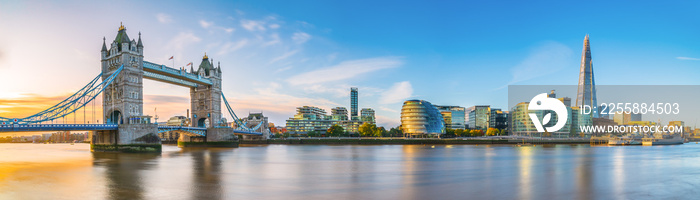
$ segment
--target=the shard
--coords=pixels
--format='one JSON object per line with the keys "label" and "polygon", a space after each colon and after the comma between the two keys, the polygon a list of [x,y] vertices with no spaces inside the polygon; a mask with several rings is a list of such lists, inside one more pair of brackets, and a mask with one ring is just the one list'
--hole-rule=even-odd
{"label": "the shard", "polygon": [[589,39],[589,35],[587,34],[584,40],[579,77],[577,97],[576,102],[576,106],[579,107],[585,105],[591,106],[593,112],[591,114],[592,118],[600,118],[599,111],[596,94],[595,82],[593,69],[591,55]]}

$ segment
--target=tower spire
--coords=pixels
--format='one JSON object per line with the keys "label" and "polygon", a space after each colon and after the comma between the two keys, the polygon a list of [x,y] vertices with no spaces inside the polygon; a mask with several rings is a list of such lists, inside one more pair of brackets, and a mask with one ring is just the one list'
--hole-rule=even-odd
{"label": "tower spire", "polygon": [[137,47],[143,47],[142,41],[141,38],[141,34],[139,31],[139,36],[137,44]]}
{"label": "tower spire", "polygon": [[[576,102],[576,106],[585,106],[583,105],[591,106],[591,108],[598,108],[594,76],[594,73],[592,65],[592,60],[590,47],[589,36],[587,33],[584,39],[581,61],[579,79],[578,86],[578,90]],[[595,118],[599,118],[600,116],[597,109],[592,111],[591,117]]]}
{"label": "tower spire", "polygon": [[106,52],[107,51],[106,44],[106,37],[103,37],[103,43],[102,50],[100,51]]}

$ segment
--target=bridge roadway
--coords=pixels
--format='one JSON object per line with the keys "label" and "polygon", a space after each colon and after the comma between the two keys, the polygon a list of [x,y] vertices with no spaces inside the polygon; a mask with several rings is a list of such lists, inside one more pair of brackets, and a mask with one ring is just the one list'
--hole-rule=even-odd
{"label": "bridge roadway", "polygon": [[[28,124],[30,125],[22,124],[13,124],[11,125],[0,125],[0,132],[40,132],[63,131],[87,131],[110,130],[118,130],[118,124]],[[175,131],[175,130],[189,132],[204,136],[206,135],[206,128],[196,127],[170,126],[159,126],[158,129],[159,132]],[[262,133],[239,130],[234,129],[234,134],[239,135],[262,135]]]}

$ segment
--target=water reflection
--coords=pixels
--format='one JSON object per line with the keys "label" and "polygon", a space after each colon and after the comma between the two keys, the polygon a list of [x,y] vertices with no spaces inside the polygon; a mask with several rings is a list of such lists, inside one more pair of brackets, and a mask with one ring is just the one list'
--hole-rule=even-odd
{"label": "water reflection", "polygon": [[246,146],[234,149],[182,149],[172,146],[163,146],[163,154],[118,154],[89,152],[89,145],[0,145],[0,179],[0,199],[405,199],[669,199],[686,198],[694,195],[694,188],[700,186],[700,178],[691,175],[700,174],[700,145],[690,144],[662,147],[616,147],[580,145],[525,146],[521,147],[505,145],[346,145],[342,146],[322,145],[270,145]]}
{"label": "water reflection", "polygon": [[141,199],[146,199],[144,194],[147,189],[147,185],[142,182],[142,173],[153,168],[153,162],[151,162],[161,156],[158,154],[137,154],[115,153],[94,152],[92,155],[94,160],[93,165],[97,167],[104,167],[106,170],[104,175],[107,180],[107,189],[108,187],[107,199],[132,199],[136,200]]}
{"label": "water reflection", "polygon": [[223,199],[223,184],[221,183],[222,167],[221,154],[225,151],[231,151],[231,149],[189,149],[184,151],[189,153],[193,162],[190,167],[193,169],[192,184],[193,190],[198,192],[190,192],[191,199],[195,200],[204,199],[213,199],[211,200]]}

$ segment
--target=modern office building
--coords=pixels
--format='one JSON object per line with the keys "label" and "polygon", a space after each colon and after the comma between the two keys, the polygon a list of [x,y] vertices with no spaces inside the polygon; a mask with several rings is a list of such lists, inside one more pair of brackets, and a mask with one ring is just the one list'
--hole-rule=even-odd
{"label": "modern office building", "polygon": [[509,115],[509,111],[502,111],[501,109],[493,108],[491,110],[489,125],[490,128],[505,129],[509,128],[508,127],[509,119],[508,121]]}
{"label": "modern office building", "polygon": [[404,102],[401,112],[401,128],[403,133],[412,137],[423,136],[430,134],[440,135],[445,133],[445,127],[442,115],[439,110],[428,101],[420,100],[409,100]]}
{"label": "modern office building", "polygon": [[490,106],[488,105],[476,105],[478,106],[473,106],[467,109],[468,110],[469,110],[468,116],[469,126],[470,129],[480,129],[486,131],[486,129],[490,127],[489,124],[491,112]]}
{"label": "modern office building", "polygon": [[[582,53],[580,69],[576,102],[576,107],[580,107],[584,105],[591,106],[591,108],[598,108],[596,93],[594,74],[592,63],[591,53],[589,39],[589,35],[586,35],[584,39],[583,49]],[[596,118],[602,117],[599,114],[599,109],[595,109],[589,117]]]}
{"label": "modern office building", "polygon": [[435,105],[435,106],[440,112],[442,116],[445,123],[445,127],[449,129],[465,129],[466,127],[465,111],[466,109],[464,107],[456,106]]}
{"label": "modern office building", "polygon": [[360,121],[365,122],[372,123],[370,124],[374,124],[376,123],[375,118],[375,112],[373,109],[369,108],[363,108],[361,111],[361,119]]}
{"label": "modern office building", "polygon": [[[356,133],[363,122],[358,120],[347,120],[347,110],[342,107],[337,107],[332,109],[332,115],[328,117],[325,110],[314,106],[297,107],[297,114],[292,118],[286,119],[286,131],[291,134],[305,134],[310,131],[314,131],[320,134],[325,134],[332,125],[340,125],[346,132]],[[343,113],[345,113],[345,117],[343,117]]]}
{"label": "modern office building", "polygon": [[[566,125],[558,131],[550,133],[541,133],[537,131],[528,113],[535,113],[541,120],[546,113],[551,111],[545,110],[538,110],[530,111],[528,110],[529,102],[520,102],[509,111],[509,123],[507,127],[510,135],[546,137],[555,137],[559,138],[574,137],[578,137],[581,131],[579,125],[590,125],[592,122],[590,117],[582,117],[578,107],[566,106],[568,116]],[[558,117],[556,114],[552,113],[551,119],[547,126],[550,126],[557,123]],[[571,98],[566,97],[557,98],[566,105],[566,100]]]}
{"label": "modern office building", "polygon": [[326,118],[327,114],[325,110],[318,107],[310,106],[304,106],[300,107],[297,107],[297,114],[293,117],[296,119],[318,120],[322,120]]}
{"label": "modern office building", "polygon": [[356,120],[357,117],[358,119],[358,88],[354,87],[352,87],[350,93],[351,109],[351,113],[350,117],[352,120]]}
{"label": "modern office building", "polygon": [[331,109],[331,118],[334,120],[348,120],[348,110],[344,107],[336,107]]}

